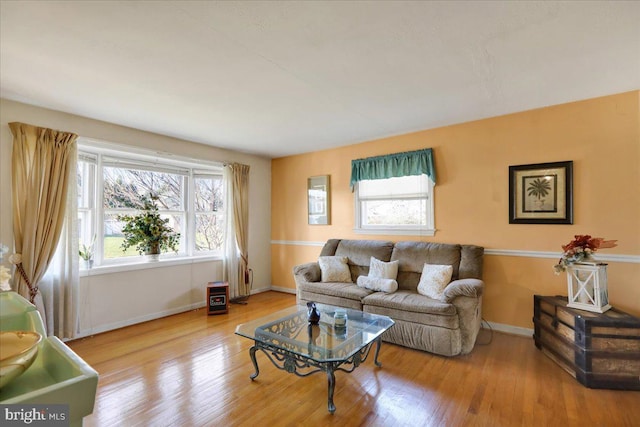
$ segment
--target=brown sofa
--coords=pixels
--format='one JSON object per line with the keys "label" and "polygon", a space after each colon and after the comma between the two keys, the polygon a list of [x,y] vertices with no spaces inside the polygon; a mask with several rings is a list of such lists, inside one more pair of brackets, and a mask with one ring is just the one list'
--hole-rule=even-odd
{"label": "brown sofa", "polygon": [[[321,282],[321,271],[318,261],[296,266],[293,271],[297,287],[297,297],[299,304],[311,301],[390,316],[397,323],[382,336],[385,341],[446,356],[471,353],[481,324],[483,287],[482,270],[484,247],[469,245],[416,242],[394,242],[369,240],[353,240],[331,239],[323,247],[320,256],[339,256],[348,258],[348,265],[353,283]],[[375,292],[356,285],[357,278],[368,274],[371,256],[385,262],[398,260],[397,291],[391,293]],[[451,282],[445,287],[442,299],[433,299],[418,293],[417,288],[425,264],[451,265],[453,269]]]}

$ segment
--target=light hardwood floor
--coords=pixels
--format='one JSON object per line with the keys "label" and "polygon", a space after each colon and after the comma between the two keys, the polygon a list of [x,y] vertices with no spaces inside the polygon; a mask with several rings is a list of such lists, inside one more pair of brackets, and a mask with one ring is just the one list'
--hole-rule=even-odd
{"label": "light hardwood floor", "polygon": [[260,375],[253,383],[248,377],[254,370],[249,358],[250,340],[234,335],[236,325],[295,304],[295,295],[267,292],[251,296],[248,305],[232,305],[228,314],[208,316],[204,308],[70,342],[69,346],[100,373],[94,413],[85,419],[85,426],[383,426],[640,426],[640,392],[587,389],[535,348],[532,338],[495,333],[489,343],[490,333],[484,329],[474,350],[470,355],[447,358],[384,343],[379,358],[384,367],[376,368],[371,357],[351,374],[336,373],[335,414],[327,413],[327,376],[321,373],[303,378],[276,369],[263,353],[257,352]]}

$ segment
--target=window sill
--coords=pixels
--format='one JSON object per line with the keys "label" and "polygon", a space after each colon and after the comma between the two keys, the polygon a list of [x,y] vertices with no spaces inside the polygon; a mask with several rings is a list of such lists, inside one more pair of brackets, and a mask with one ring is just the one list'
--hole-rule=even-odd
{"label": "window sill", "polygon": [[222,261],[223,258],[219,256],[195,256],[191,257],[175,257],[154,261],[136,260],[129,263],[111,264],[96,266],[90,269],[85,269],[81,268],[78,276],[83,277],[100,275],[139,270],[159,268],[169,267],[179,265],[185,265],[192,264],[215,261]]}
{"label": "window sill", "polygon": [[398,235],[421,236],[434,236],[436,231],[435,229],[385,229],[379,228],[371,229],[357,228],[352,229],[356,234],[369,235]]}

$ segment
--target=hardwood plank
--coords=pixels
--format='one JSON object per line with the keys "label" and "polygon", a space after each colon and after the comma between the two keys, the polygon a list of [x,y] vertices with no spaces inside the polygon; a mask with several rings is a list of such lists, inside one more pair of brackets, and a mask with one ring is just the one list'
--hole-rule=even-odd
{"label": "hardwood plank", "polygon": [[69,346],[97,370],[100,376],[94,413],[85,418],[85,426],[232,426],[271,425],[384,426],[502,426],[583,425],[633,426],[640,417],[640,392],[590,389],[584,387],[536,348],[532,338],[495,333],[488,345],[489,331],[483,330],[474,351],[470,355],[448,358],[384,343],[380,355],[383,368],[374,367],[372,356],[352,373],[336,372],[335,415],[327,413],[327,378],[322,372],[302,379],[275,368],[264,354],[257,353],[260,374],[254,382],[248,378],[254,369],[248,356],[252,341],[233,334],[237,325],[295,304],[295,295],[266,291],[251,297],[247,305],[232,305],[228,314],[208,316],[204,308],[70,342]]}

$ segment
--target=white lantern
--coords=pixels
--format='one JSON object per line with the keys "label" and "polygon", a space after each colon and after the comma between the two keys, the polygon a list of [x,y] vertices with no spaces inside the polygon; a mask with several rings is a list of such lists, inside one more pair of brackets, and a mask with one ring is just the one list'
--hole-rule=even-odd
{"label": "white lantern", "polygon": [[600,313],[604,313],[611,308],[608,299],[607,276],[607,264],[601,263],[575,263],[567,266],[568,292],[568,307]]}

